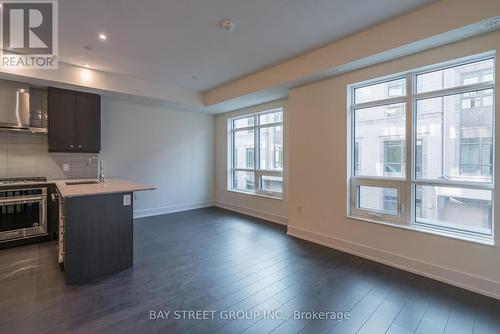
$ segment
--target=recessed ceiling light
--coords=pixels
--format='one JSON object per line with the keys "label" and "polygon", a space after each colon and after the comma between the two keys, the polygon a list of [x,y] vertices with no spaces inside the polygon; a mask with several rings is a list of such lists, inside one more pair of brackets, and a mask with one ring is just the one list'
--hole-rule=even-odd
{"label": "recessed ceiling light", "polygon": [[102,40],[106,40],[107,38],[107,36],[105,34],[101,33],[99,35],[99,39]]}
{"label": "recessed ceiling light", "polygon": [[235,23],[233,21],[226,19],[224,19],[219,23],[221,28],[224,30],[229,31],[234,31],[235,27]]}
{"label": "recessed ceiling light", "polygon": [[91,67],[89,64],[85,64],[84,67],[88,68],[92,68]]}

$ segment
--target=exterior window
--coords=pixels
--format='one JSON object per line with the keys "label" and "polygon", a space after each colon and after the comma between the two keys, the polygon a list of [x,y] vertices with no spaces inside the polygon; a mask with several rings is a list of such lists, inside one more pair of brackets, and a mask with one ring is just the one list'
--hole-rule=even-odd
{"label": "exterior window", "polygon": [[392,81],[388,83],[388,96],[391,97],[403,96],[406,94],[405,89],[405,82],[401,80],[399,81]]}
{"label": "exterior window", "polygon": [[229,141],[231,156],[229,170],[229,190],[241,191],[281,198],[283,190],[283,110],[280,108],[228,120]]}
{"label": "exterior window", "polygon": [[405,164],[406,148],[404,140],[388,140],[384,142],[384,176],[397,176],[404,177],[405,169]]}
{"label": "exterior window", "polygon": [[383,203],[384,211],[388,212],[397,213],[398,208],[397,210],[398,200],[397,193],[398,192],[393,189],[384,189],[383,198]]}
{"label": "exterior window", "polygon": [[[254,164],[254,155],[255,155],[253,147],[247,147],[246,150],[246,168],[251,169],[253,168]],[[235,152],[236,154],[238,153],[236,152]]]}
{"label": "exterior window", "polygon": [[485,137],[465,138],[461,137],[460,156],[460,175],[468,175],[485,176],[491,178],[493,169],[493,145],[491,137]]}
{"label": "exterior window", "polygon": [[360,155],[359,148],[359,142],[356,141],[354,144],[354,174],[357,175],[359,174],[359,153]]}
{"label": "exterior window", "polygon": [[[351,86],[350,123],[351,132],[350,151],[353,162],[350,173],[349,216],[373,221],[409,225],[425,231],[437,231],[459,237],[491,243],[493,234],[494,148],[494,58],[490,56],[471,61],[413,71],[404,75]],[[362,156],[359,151],[359,141],[364,143]]]}
{"label": "exterior window", "polygon": [[393,117],[400,116],[405,114],[404,105],[391,105],[393,106],[389,106],[386,110],[385,116],[388,117]]}
{"label": "exterior window", "polygon": [[415,192],[415,216],[418,217],[422,217],[422,190],[418,188],[417,188]]}
{"label": "exterior window", "polygon": [[417,179],[422,177],[423,159],[423,141],[421,140],[417,140],[416,142],[415,155],[415,171]]}

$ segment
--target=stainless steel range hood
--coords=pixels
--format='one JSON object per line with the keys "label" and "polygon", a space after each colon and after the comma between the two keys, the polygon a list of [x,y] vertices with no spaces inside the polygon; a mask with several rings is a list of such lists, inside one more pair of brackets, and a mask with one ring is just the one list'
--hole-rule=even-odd
{"label": "stainless steel range hood", "polygon": [[25,84],[11,81],[0,80],[0,128],[6,129],[23,130],[29,130],[30,126],[30,111],[29,86]]}

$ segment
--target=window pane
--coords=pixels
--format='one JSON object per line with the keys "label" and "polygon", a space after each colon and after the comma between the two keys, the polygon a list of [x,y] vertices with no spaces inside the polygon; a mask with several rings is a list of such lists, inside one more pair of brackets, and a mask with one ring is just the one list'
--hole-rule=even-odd
{"label": "window pane", "polygon": [[281,122],[283,121],[283,113],[281,110],[276,112],[271,113],[261,114],[259,117],[259,124],[263,125],[266,124]]}
{"label": "window pane", "polygon": [[354,174],[357,175],[359,174],[359,156],[360,146],[358,141],[356,141],[354,145]]}
{"label": "window pane", "polygon": [[245,127],[253,126],[255,121],[255,117],[253,116],[249,117],[247,117],[233,120],[233,129],[235,129]]}
{"label": "window pane", "polygon": [[463,230],[478,233],[490,235],[492,224],[492,193],[488,190],[484,190],[431,186],[416,186],[416,222],[433,225],[447,228]]}
{"label": "window pane", "polygon": [[[417,129],[417,140],[427,143],[422,148],[423,159],[420,173],[415,177],[427,179],[447,179],[465,181],[492,182],[492,176],[491,170],[493,153],[492,148],[493,107],[481,104],[483,97],[492,94],[492,90],[479,91],[421,100],[417,101],[416,119]],[[478,98],[478,102],[471,107],[464,108],[463,100],[471,97],[473,92]]]}
{"label": "window pane", "polygon": [[404,78],[398,79],[367,86],[362,87],[354,89],[355,104],[363,103],[368,102],[380,100],[388,98],[404,96],[406,95],[406,79]]}
{"label": "window pane", "polygon": [[483,82],[493,81],[493,73],[494,63],[492,59],[481,61],[467,64],[417,75],[417,92],[420,93],[442,89]]}
{"label": "window pane", "polygon": [[262,177],[261,175],[261,189],[265,191],[268,191],[278,193],[282,193],[283,191],[283,177],[275,176],[267,176],[263,175]]}
{"label": "window pane", "polygon": [[250,130],[236,131],[235,130],[233,140],[234,144],[233,151],[233,167],[236,168],[249,169],[253,169],[254,165],[254,159],[250,153],[250,152],[254,152],[254,129]]}
{"label": "window pane", "polygon": [[274,127],[260,128],[259,142],[260,144],[260,170],[283,170],[283,126],[276,126]]}
{"label": "window pane", "polygon": [[253,172],[241,171],[234,171],[233,174],[233,189],[241,190],[246,191],[254,191],[255,189],[255,183],[254,174]]}
{"label": "window pane", "polygon": [[396,176],[403,177],[405,172],[405,166],[406,148],[404,140],[385,140],[384,143],[384,176]]}
{"label": "window pane", "polygon": [[[356,171],[356,175],[372,176],[405,177],[405,113],[391,117],[386,117],[387,111],[396,106],[405,110],[405,103],[400,104],[388,105],[370,108],[356,109],[354,113],[355,125],[355,135],[356,141],[363,142],[363,150],[359,151],[357,157],[358,170]],[[389,144],[398,142],[394,145]]]}
{"label": "window pane", "polygon": [[358,208],[360,209],[383,212],[384,213],[396,215],[398,214],[398,190],[393,188],[385,188],[373,186],[358,186]]}
{"label": "window pane", "polygon": [[417,179],[422,177],[423,160],[424,158],[423,155],[423,141],[421,140],[417,140],[416,144],[415,153],[415,165],[416,163],[415,169]]}
{"label": "window pane", "polygon": [[254,158],[255,154],[254,149],[253,147],[247,147],[246,150],[246,165],[247,169],[252,169],[254,165]]}

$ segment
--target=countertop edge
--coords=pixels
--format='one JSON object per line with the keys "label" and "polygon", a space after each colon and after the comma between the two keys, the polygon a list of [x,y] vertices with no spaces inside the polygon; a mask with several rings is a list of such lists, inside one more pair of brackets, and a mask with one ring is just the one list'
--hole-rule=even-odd
{"label": "countertop edge", "polygon": [[[39,186],[44,187],[54,185],[62,198],[69,198],[89,196],[95,196],[109,194],[125,193],[134,192],[156,190],[156,187],[122,179],[113,177],[105,178],[104,184],[110,184],[110,189],[105,189],[101,183],[97,184],[67,185],[66,182],[75,181],[96,181],[96,179],[68,179],[50,180],[43,182],[29,182],[17,184],[12,184],[0,185],[0,189],[4,188],[8,189],[12,188],[29,187]],[[90,189],[93,187],[97,187],[98,185],[102,189]]]}
{"label": "countertop edge", "polygon": [[[54,180],[53,182],[62,198],[69,198],[91,196],[96,196],[108,194],[113,194],[135,192],[142,191],[155,190],[156,188],[152,186],[117,178],[110,177],[105,179],[104,183],[68,185],[65,183],[71,180]],[[97,181],[94,179],[80,179],[77,181]]]}

